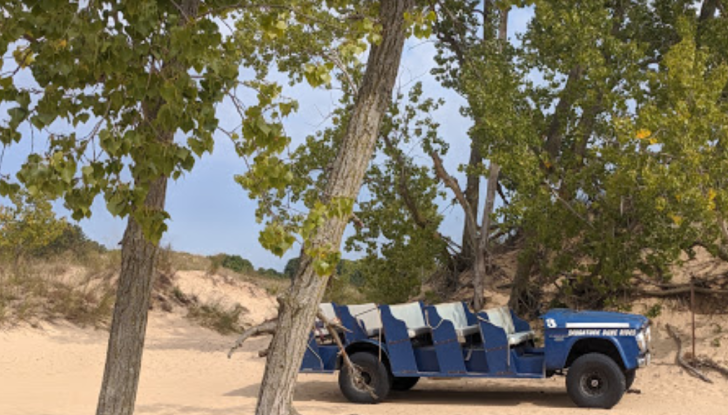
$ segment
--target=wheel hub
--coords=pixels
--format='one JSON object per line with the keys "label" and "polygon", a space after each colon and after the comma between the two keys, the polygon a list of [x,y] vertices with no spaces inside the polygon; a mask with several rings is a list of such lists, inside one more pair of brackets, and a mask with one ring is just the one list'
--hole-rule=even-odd
{"label": "wheel hub", "polygon": [[363,371],[360,371],[360,377],[357,379],[355,379],[355,386],[360,390],[368,390],[367,386],[371,384],[372,379],[371,375],[367,372]]}
{"label": "wheel hub", "polygon": [[596,372],[585,373],[582,379],[581,386],[584,393],[593,396],[597,396],[601,395],[605,392],[606,388],[606,379],[600,372]]}

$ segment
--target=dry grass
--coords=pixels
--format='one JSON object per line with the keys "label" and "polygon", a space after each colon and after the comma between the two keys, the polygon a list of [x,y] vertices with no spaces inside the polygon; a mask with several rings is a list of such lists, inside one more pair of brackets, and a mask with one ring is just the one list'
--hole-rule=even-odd
{"label": "dry grass", "polygon": [[249,311],[239,304],[232,308],[227,308],[218,303],[208,303],[206,304],[194,304],[189,307],[187,317],[198,324],[216,331],[221,334],[225,335],[233,333],[241,333],[243,328],[239,321],[242,314]]}
{"label": "dry grass", "polygon": [[[33,258],[19,264],[0,262],[0,327],[25,323],[35,326],[42,321],[65,320],[81,326],[107,327],[110,322],[115,298],[115,287],[121,261],[121,253],[118,249],[101,253],[92,252],[82,257],[70,254],[49,258]],[[174,272],[186,270],[208,271],[212,261],[207,257],[172,251],[170,247],[165,247],[160,250],[156,263],[157,273],[152,301],[152,307],[172,312],[173,307],[185,307],[189,318],[199,324],[225,334],[239,332],[243,329],[239,318],[248,311],[242,306],[231,307],[217,303],[202,303],[197,298],[185,296],[174,284]],[[289,286],[289,280],[269,277],[255,273],[243,274],[221,267],[216,273],[227,279],[250,282],[273,294],[279,293]]]}
{"label": "dry grass", "polygon": [[43,320],[64,319],[81,326],[105,326],[109,321],[113,307],[114,299],[113,283],[116,275],[117,264],[113,253],[88,255],[84,260],[85,264],[79,264],[79,259],[62,256],[50,259],[36,259],[18,264],[0,264],[0,325],[12,325],[25,322],[34,325]]}

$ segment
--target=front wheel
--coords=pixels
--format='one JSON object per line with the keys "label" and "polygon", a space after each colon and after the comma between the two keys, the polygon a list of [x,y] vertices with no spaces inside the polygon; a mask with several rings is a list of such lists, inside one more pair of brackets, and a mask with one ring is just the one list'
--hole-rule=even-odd
{"label": "front wheel", "polygon": [[635,380],[636,376],[636,369],[632,369],[625,372],[625,379],[626,385],[625,390],[628,391],[632,386]]}
{"label": "front wheel", "polygon": [[364,352],[350,355],[351,362],[358,368],[361,373],[360,378],[356,379],[347,367],[342,367],[339,374],[339,383],[340,389],[345,397],[350,401],[356,403],[373,404],[378,403],[386,398],[390,390],[391,385],[388,371],[386,367],[375,355]]}
{"label": "front wheel", "polygon": [[580,407],[610,409],[619,402],[626,389],[626,382],[624,373],[617,363],[608,356],[598,353],[588,353],[575,360],[568,371],[566,380],[567,392],[574,403]]}

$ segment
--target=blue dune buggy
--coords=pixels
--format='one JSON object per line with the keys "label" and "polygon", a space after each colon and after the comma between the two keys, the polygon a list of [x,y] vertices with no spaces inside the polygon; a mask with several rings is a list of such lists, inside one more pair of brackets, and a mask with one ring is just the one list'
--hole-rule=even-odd
{"label": "blue dune buggy", "polygon": [[421,377],[544,378],[557,374],[566,375],[567,392],[577,406],[593,408],[612,408],[634,381],[637,368],[648,365],[650,358],[650,330],[647,318],[639,315],[610,312],[552,310],[543,315],[545,347],[534,347],[534,333],[528,324],[507,308],[495,308],[474,314],[461,302],[428,306],[418,302],[398,305],[380,305],[370,304],[343,306],[329,303],[320,305],[326,319],[336,319],[344,329],[339,335],[353,364],[359,368],[362,376],[356,377],[342,367],[342,358],[338,347],[332,340],[332,334],[319,321],[311,334],[301,368],[301,373],[332,373],[340,369],[339,386],[346,399],[358,403],[378,403],[386,398],[390,390],[404,391],[413,388]]}

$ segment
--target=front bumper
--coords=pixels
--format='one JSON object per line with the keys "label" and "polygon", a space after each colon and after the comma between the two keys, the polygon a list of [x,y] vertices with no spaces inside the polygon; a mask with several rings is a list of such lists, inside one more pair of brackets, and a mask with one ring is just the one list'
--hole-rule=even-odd
{"label": "front bumper", "polygon": [[638,357],[638,367],[642,368],[645,367],[650,364],[651,360],[651,354],[652,353],[648,352],[646,354],[640,357]]}

